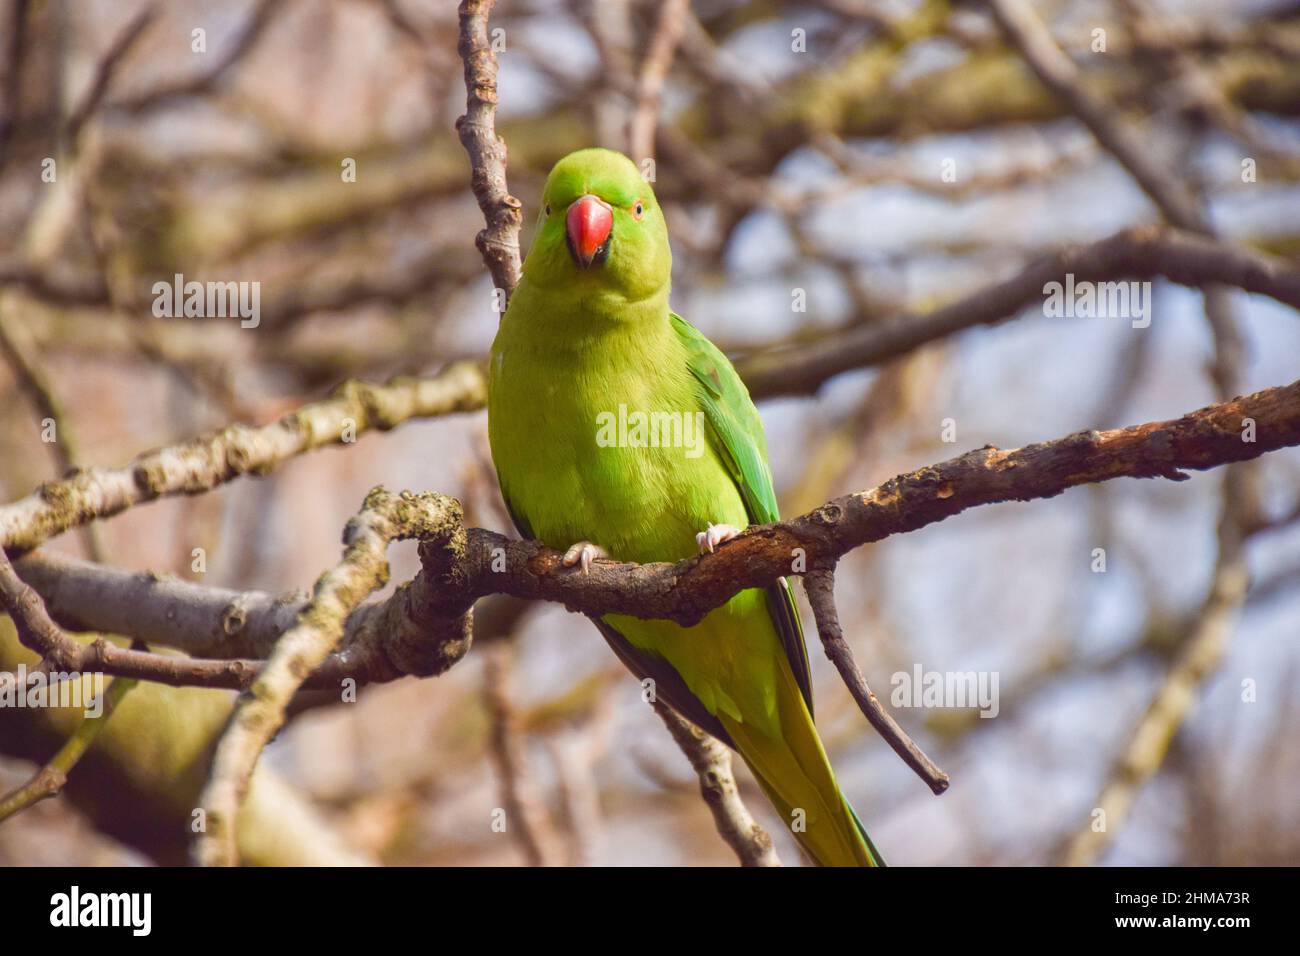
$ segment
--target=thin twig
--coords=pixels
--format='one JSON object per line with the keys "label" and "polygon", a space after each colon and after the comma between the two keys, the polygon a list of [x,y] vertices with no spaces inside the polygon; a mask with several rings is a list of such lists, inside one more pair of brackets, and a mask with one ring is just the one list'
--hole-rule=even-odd
{"label": "thin twig", "polygon": [[[1244,547],[1250,528],[1258,526],[1258,499],[1249,463],[1230,465],[1223,474],[1216,564],[1212,581],[1193,630],[1140,719],[1127,735],[1128,744],[1114,765],[1086,826],[1078,832],[1065,850],[1064,861],[1072,866],[1094,863],[1126,821],[1133,802],[1142,786],[1159,770],[1201,687],[1225,657],[1232,632],[1249,592],[1250,578]],[[1244,349],[1235,308],[1224,285],[1208,285],[1203,291],[1204,312],[1214,340],[1214,357],[1208,369],[1216,393],[1222,401],[1232,395],[1242,377]],[[1199,230],[1209,236],[1215,231],[1203,214],[1204,201],[1194,188],[1184,187],[1177,172],[1163,179],[1187,194],[1201,220]],[[1163,207],[1162,198],[1152,196]]]}
{"label": "thin twig", "polygon": [[0,798],[0,822],[40,801],[54,796],[61,792],[72,770],[94,742],[123,698],[139,682],[128,678],[113,678],[102,691],[102,710],[95,716],[84,715],[77,728],[56,753],[27,783]]}
{"label": "thin twig", "polygon": [[1113,106],[1088,91],[1076,66],[1057,45],[1047,28],[1026,0],[987,0],[994,16],[1002,30],[1043,85],[1066,104],[1105,149],[1119,161],[1157,205],[1170,224],[1195,232],[1208,232],[1207,223],[1194,196],[1160,164],[1138,131],[1127,123]]}
{"label": "thin twig", "polygon": [[463,61],[467,100],[466,113],[455,123],[460,140],[469,156],[472,170],[471,183],[473,192],[486,221],[486,227],[476,236],[476,243],[497,287],[508,297],[518,283],[521,273],[519,234],[522,223],[522,203],[509,193],[506,180],[507,149],[504,140],[496,134],[495,113],[498,100],[496,83],[497,59],[489,38],[488,22],[495,0],[463,0],[459,8],[459,53]]}
{"label": "thin twig", "polygon": [[663,86],[685,27],[685,20],[689,10],[689,0],[665,0],[660,5],[656,26],[638,78],[636,93],[635,110],[628,124],[629,153],[637,163],[654,157],[655,129],[658,123]]}
{"label": "thin twig", "polygon": [[712,815],[719,834],[735,853],[744,867],[772,867],[781,865],[770,836],[755,820],[742,800],[732,769],[732,755],[727,747],[679,715],[668,706],[656,700],[653,706],[697,774],[701,794]]}
{"label": "thin twig", "polygon": [[484,698],[491,720],[491,750],[499,778],[507,832],[515,837],[529,866],[553,866],[559,863],[559,847],[546,809],[537,793],[536,782],[529,770],[526,749],[513,701],[514,695],[511,679],[513,648],[508,642],[498,641],[484,649]]}
{"label": "thin twig", "polygon": [[817,569],[808,571],[804,578],[805,589],[815,616],[818,632],[828,658],[832,661],[860,709],[869,722],[908,766],[914,770],[936,795],[944,793],[949,788],[950,778],[917,745],[883,706],[867,684],[843,635],[834,601],[834,575],[832,570]]}
{"label": "thin twig", "polygon": [[[81,647],[72,638],[62,632],[51,619],[39,595],[19,579],[4,551],[0,548],[0,604],[9,614],[23,644],[41,653],[41,662],[36,670],[43,674],[69,672],[74,680],[87,674],[102,673],[95,668],[78,666],[78,661],[68,661],[65,655],[50,652],[58,648]],[[128,678],[116,678],[106,690],[103,711],[95,718],[86,717],[51,760],[29,783],[0,799],[0,821],[39,801],[60,791],[72,769],[93,742],[110,717],[115,706],[137,682]],[[8,684],[17,678],[6,675]]]}
{"label": "thin twig", "polygon": [[[1217,235],[1202,201],[1181,175],[1173,173],[1147,148],[1142,134],[1125,120],[1121,111],[1087,91],[1077,68],[1057,45],[1045,23],[1036,14],[1027,0],[989,0],[996,21],[1038,79],[1070,108],[1103,148],[1110,152],[1150,198],[1167,221],[1180,228],[1211,238]],[[1226,289],[1207,280],[1201,282],[1206,311],[1216,342],[1215,358],[1211,370],[1221,399],[1231,395],[1233,371],[1239,364],[1244,348]]]}
{"label": "thin twig", "polygon": [[256,49],[282,0],[260,0],[220,59],[209,69],[189,78],[153,89],[113,104],[116,109],[134,113],[154,108],[180,98],[206,95],[218,89],[232,69]]}
{"label": "thin twig", "polygon": [[1124,825],[1139,791],[1163,765],[1168,750],[1199,696],[1206,680],[1218,669],[1248,593],[1250,577],[1240,529],[1240,508],[1249,495],[1238,496],[1241,464],[1225,471],[1224,509],[1219,528],[1219,551],[1213,579],[1191,634],[1186,638],[1142,716],[1123,736],[1127,742],[1116,760],[1086,822],[1067,845],[1062,860],[1065,865],[1082,866],[1094,864]]}
{"label": "thin twig", "polygon": [[12,0],[7,26],[8,40],[4,51],[3,78],[0,82],[0,171],[4,168],[9,155],[7,147],[20,120],[22,79],[27,47],[28,16],[31,5],[29,0]]}
{"label": "thin twig", "polygon": [[64,126],[63,132],[65,143],[75,147],[81,129],[99,107],[108,91],[119,67],[124,59],[156,17],[158,12],[157,4],[151,4],[139,12],[120,33],[99,63],[86,94],[79,105],[68,118]]}
{"label": "thin twig", "polygon": [[[4,310],[3,295],[0,295],[0,356],[10,367],[21,390],[25,393],[41,420],[43,434],[47,422],[53,430],[53,440],[48,442],[58,467],[59,475],[66,476],[76,471],[81,460],[76,436],[47,376],[39,363],[13,335]],[[88,555],[94,561],[102,563],[106,560],[106,553],[99,531],[99,525],[90,522],[79,529]]]}

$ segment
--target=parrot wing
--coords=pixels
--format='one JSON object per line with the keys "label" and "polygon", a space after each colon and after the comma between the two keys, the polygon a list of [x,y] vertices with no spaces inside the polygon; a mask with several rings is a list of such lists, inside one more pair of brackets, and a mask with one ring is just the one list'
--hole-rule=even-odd
{"label": "parrot wing", "polygon": [[739,749],[719,719],[707,710],[698,698],[690,691],[681,675],[665,659],[638,649],[618,630],[598,618],[591,619],[614,652],[628,669],[641,681],[652,679],[655,696],[698,727],[734,749]]}
{"label": "parrot wing", "polygon": [[[764,524],[779,521],[779,511],[768,461],[762,422],[745,385],[730,362],[716,346],[681,317],[674,313],[669,315],[673,327],[686,347],[691,372],[701,385],[700,395],[709,428],[742,497],[751,523]],[[813,707],[809,662],[801,622],[792,590],[784,578],[766,589],[769,607],[792,670],[811,716]]]}

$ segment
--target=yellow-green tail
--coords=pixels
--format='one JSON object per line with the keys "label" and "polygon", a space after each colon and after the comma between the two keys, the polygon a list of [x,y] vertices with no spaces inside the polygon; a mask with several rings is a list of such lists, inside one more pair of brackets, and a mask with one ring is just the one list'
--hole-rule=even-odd
{"label": "yellow-green tail", "polygon": [[720,714],[719,718],[782,819],[808,855],[821,866],[884,866],[884,861],[876,851],[855,812],[842,795],[812,719],[787,664],[778,683],[777,702],[782,733],[775,738],[750,725]]}

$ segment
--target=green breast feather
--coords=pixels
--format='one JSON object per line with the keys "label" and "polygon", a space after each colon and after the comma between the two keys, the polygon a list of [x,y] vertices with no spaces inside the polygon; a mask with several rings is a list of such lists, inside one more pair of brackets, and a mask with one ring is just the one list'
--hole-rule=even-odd
{"label": "green breast feather", "polygon": [[[769,466],[762,422],[743,382],[728,359],[704,335],[675,313],[670,316],[673,327],[686,347],[690,370],[701,385],[700,398],[710,428],[745,502],[751,523],[764,524],[779,520],[779,511]],[[796,604],[787,582],[783,580],[768,590],[768,602],[790,664],[811,715],[813,706],[809,666],[804,638]]]}

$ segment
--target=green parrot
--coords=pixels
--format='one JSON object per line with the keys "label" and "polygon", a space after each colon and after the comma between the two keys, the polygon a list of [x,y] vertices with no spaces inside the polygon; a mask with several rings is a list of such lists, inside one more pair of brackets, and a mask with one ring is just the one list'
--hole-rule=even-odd
{"label": "green parrot", "polygon": [[[750,524],[776,521],[778,513],[761,421],[745,386],[724,354],[669,307],[671,255],[666,222],[652,189],[629,158],[601,148],[571,153],[555,165],[546,183],[536,234],[491,350],[488,411],[490,445],[504,499],[520,534],[565,551],[564,563],[586,572],[592,560],[610,556],[634,562],[675,561],[716,547]],[[739,752],[807,854],[820,865],[882,865],[881,859],[840,791],[814,724],[808,660],[794,595],[784,580],[769,588],[742,591],[690,629],[665,621],[610,614],[594,622],[619,658],[668,705]]]}

